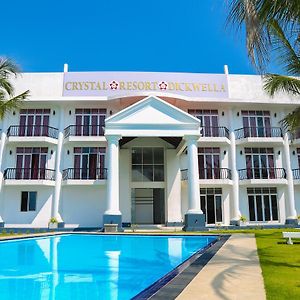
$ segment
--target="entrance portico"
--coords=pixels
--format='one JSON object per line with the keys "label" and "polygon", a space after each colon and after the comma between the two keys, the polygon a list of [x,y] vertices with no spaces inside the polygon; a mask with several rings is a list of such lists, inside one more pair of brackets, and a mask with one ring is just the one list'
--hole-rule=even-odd
{"label": "entrance portico", "polygon": [[[105,126],[105,136],[108,144],[107,149],[108,156],[107,161],[108,170],[107,185],[107,208],[102,219],[104,223],[117,223],[120,229],[122,225],[122,211],[120,211],[119,158],[119,141],[134,138],[148,138],[152,137],[161,138],[165,140],[176,138],[180,138],[181,142],[177,146],[175,154],[178,158],[182,154],[184,149],[187,149],[188,173],[188,211],[182,212],[185,216],[185,230],[195,230],[203,227],[205,223],[205,218],[200,208],[199,177],[197,147],[197,142],[200,136],[200,121],[196,118],[159,98],[154,96],[150,96],[128,107],[114,115],[106,119]],[[173,171],[180,177],[180,165],[178,170]],[[168,214],[165,221],[168,222]],[[168,185],[172,184],[168,182]]]}

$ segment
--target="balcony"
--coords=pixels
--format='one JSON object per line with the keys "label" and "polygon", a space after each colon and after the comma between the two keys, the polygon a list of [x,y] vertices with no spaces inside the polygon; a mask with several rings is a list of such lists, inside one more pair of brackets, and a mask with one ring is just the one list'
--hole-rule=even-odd
{"label": "balcony", "polygon": [[224,126],[218,127],[210,127],[204,126],[206,127],[202,127],[201,131],[201,135],[200,139],[201,143],[206,142],[204,143],[213,143],[211,144],[219,143],[230,143],[229,138],[229,130],[225,127]]}
{"label": "balcony", "polygon": [[300,169],[294,169],[292,170],[293,176],[293,178],[295,182],[293,183],[298,184],[300,184]]}
{"label": "balcony", "polygon": [[249,180],[251,183],[255,183],[260,184],[258,183],[266,184],[270,183],[271,184],[286,184],[286,172],[284,168],[248,168],[246,169],[242,169],[238,170],[239,175],[239,179],[242,181],[241,184],[245,183],[246,185]]}
{"label": "balcony", "polygon": [[57,144],[58,134],[58,129],[50,126],[40,125],[13,125],[8,128],[7,133],[8,141],[11,142],[45,142]]}
{"label": "balcony", "polygon": [[105,141],[104,134],[104,125],[70,125],[64,129],[64,133],[65,141],[70,142],[84,141],[93,142],[98,142]]}
{"label": "balcony", "polygon": [[[206,185],[225,184],[231,184],[230,180],[232,179],[231,170],[226,168],[205,168],[199,170],[199,180],[201,181],[201,185]],[[181,169],[181,179],[184,181],[188,180],[188,171],[187,169],[183,169],[182,171]]]}
{"label": "balcony", "polygon": [[[98,183],[103,184],[103,181],[107,179],[107,169],[105,168],[69,168],[64,170],[63,169],[63,173],[62,177],[65,183],[65,184],[84,185],[94,184],[98,181]],[[102,183],[100,182],[99,181],[102,181]]]}
{"label": "balcony", "polygon": [[283,136],[282,129],[279,127],[242,127],[244,128],[236,129],[235,131],[235,135],[237,142],[237,144],[248,143],[258,143],[256,142],[263,143],[269,143],[271,142],[279,144],[283,144]]}
{"label": "balcony", "polygon": [[30,184],[34,185],[39,184],[51,185],[55,185],[55,170],[51,169],[41,168],[7,168],[4,172],[4,176],[5,184],[8,185],[21,185],[25,184],[26,185]]}

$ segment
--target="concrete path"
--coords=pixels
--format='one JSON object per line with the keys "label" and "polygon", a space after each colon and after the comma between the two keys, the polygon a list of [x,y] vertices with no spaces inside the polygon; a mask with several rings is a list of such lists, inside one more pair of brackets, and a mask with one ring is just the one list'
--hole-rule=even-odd
{"label": "concrete path", "polygon": [[197,300],[199,299],[212,300],[216,299],[229,300],[241,299],[262,300],[266,299],[262,274],[257,253],[256,241],[253,234],[233,234],[230,238],[209,262],[190,283],[176,299],[181,300]]}

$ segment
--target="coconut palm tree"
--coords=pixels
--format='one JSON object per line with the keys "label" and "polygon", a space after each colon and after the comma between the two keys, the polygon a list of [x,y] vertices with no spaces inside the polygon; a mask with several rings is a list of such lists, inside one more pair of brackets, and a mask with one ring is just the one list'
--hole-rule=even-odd
{"label": "coconut palm tree", "polygon": [[14,87],[13,86],[9,79],[12,76],[17,76],[20,71],[18,67],[12,60],[5,58],[0,58],[0,118],[3,119],[4,115],[8,112],[21,106],[22,101],[26,99],[29,95],[29,90],[26,91],[18,95],[15,95]]}
{"label": "coconut palm tree", "polygon": [[[265,90],[271,96],[278,92],[282,91],[300,98],[300,0],[229,0],[229,11],[227,19],[227,23],[234,26],[235,28],[245,30],[248,55],[252,63],[263,76]],[[283,126],[293,132],[300,126],[300,106],[282,120]],[[266,72],[269,63],[271,59],[277,63],[284,71],[288,75],[271,74]]]}

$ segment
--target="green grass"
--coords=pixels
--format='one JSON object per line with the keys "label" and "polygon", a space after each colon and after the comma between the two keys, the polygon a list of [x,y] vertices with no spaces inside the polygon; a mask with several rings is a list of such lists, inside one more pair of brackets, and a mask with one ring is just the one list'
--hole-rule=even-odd
{"label": "green grass", "polygon": [[266,292],[268,300],[279,300],[290,299],[288,300],[300,299],[300,240],[294,240],[294,245],[287,245],[286,240],[282,238],[282,231],[293,231],[285,229],[268,230],[258,230],[255,234],[257,243],[258,253],[262,270]]}

